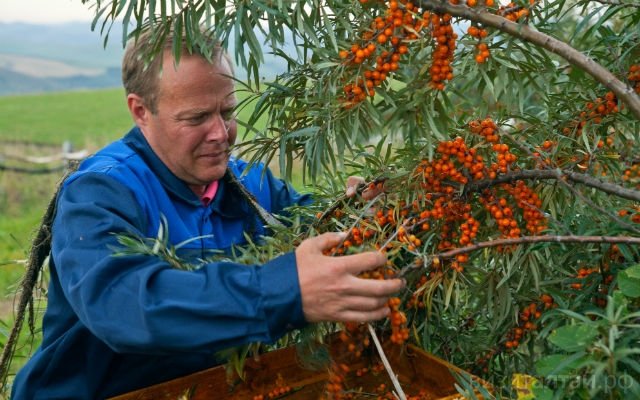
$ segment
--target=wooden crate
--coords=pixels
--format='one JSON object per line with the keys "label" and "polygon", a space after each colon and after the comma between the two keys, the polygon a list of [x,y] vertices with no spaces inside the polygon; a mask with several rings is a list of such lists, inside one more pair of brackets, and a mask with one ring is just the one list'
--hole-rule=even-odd
{"label": "wooden crate", "polygon": [[[293,346],[262,354],[258,359],[248,359],[245,364],[245,381],[235,380],[234,384],[230,384],[225,366],[220,366],[115,397],[110,400],[173,400],[252,399],[260,393],[266,395],[276,387],[276,379],[280,375],[292,390],[279,398],[290,400],[308,400],[326,398],[325,389],[329,374],[326,368],[320,370],[303,367],[298,350]],[[410,396],[420,392],[424,400],[446,400],[463,399],[454,386],[456,381],[452,373],[463,373],[474,381],[491,391],[490,384],[463,371],[459,368],[412,345],[405,346],[402,348],[385,343],[385,353],[406,395]],[[354,390],[358,390],[369,395],[356,395],[355,399],[375,399],[376,388],[383,382],[390,390],[393,386],[386,371],[370,372],[358,378],[355,371],[369,364],[370,358],[364,357],[359,362],[352,364],[344,386]],[[330,351],[334,351],[336,346],[331,346]]]}

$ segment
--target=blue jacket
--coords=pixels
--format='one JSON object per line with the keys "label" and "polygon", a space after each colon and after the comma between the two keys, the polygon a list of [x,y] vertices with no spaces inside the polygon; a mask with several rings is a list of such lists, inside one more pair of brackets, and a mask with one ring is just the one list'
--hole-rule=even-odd
{"label": "blue jacket", "polygon": [[[114,249],[121,248],[116,234],[130,233],[141,237],[156,238],[162,215],[168,222],[169,242],[175,245],[196,237],[181,248],[181,256],[195,261],[207,257],[207,250],[228,250],[232,245],[245,243],[245,231],[256,237],[264,233],[261,222],[237,189],[223,179],[212,203],[206,207],[187,185],[172,174],[153,152],[137,127],[122,139],[111,144],[83,162],[78,171],[66,181],[58,198],[53,231],[48,304],[43,321],[43,343],[15,378],[12,395],[13,399],[102,399],[178,377],[219,364],[214,352],[249,342],[272,342],[288,331],[305,325],[294,253],[285,254],[262,265],[245,265],[228,262],[207,263],[195,271],[177,270],[158,257],[142,255],[113,256]],[[246,162],[231,159],[229,168],[267,211],[278,214],[288,205],[309,203],[309,197],[300,195],[260,166],[252,168],[244,175]]]}

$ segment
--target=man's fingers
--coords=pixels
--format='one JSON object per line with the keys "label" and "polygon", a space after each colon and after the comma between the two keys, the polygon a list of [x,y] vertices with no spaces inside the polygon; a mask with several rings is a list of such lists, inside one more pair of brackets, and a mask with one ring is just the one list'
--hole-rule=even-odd
{"label": "man's fingers", "polygon": [[386,306],[385,306],[378,309],[369,311],[360,311],[348,310],[343,312],[339,314],[338,319],[342,322],[356,322],[361,323],[375,321],[382,319],[388,316],[391,310]]}
{"label": "man's fingers", "polygon": [[342,232],[327,232],[315,237],[305,240],[308,244],[313,246],[317,250],[321,251],[326,250],[338,245],[343,242],[347,235],[346,233]]}
{"label": "man's fingers", "polygon": [[351,274],[356,275],[362,272],[372,270],[385,265],[387,260],[386,256],[383,253],[375,251],[370,251],[366,252],[342,256],[339,257],[341,263],[347,272]]}
{"label": "man's fingers", "polygon": [[397,293],[405,287],[405,281],[401,279],[386,279],[382,280],[376,279],[365,279],[354,277],[354,279],[349,286],[347,291],[345,291],[345,295],[370,297],[387,298]]}
{"label": "man's fingers", "polygon": [[368,201],[385,192],[386,188],[386,181],[382,181],[381,183],[367,187],[361,194],[362,199]]}
{"label": "man's fingers", "polygon": [[387,297],[376,297],[354,296],[344,298],[343,304],[343,311],[373,311],[378,310],[382,308],[387,307],[388,299]]}
{"label": "man's fingers", "polygon": [[365,181],[362,177],[356,176],[348,176],[346,184],[347,188],[346,189],[346,193],[345,193],[347,197],[351,197],[355,195],[357,191],[357,188],[365,183]]}

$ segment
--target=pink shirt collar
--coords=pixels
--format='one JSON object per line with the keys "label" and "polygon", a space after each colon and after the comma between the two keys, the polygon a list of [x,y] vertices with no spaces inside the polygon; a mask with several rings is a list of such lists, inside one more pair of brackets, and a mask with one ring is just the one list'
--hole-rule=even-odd
{"label": "pink shirt collar", "polygon": [[201,200],[204,205],[207,206],[211,203],[215,196],[219,186],[219,181],[215,181],[210,184],[207,187],[201,197]]}

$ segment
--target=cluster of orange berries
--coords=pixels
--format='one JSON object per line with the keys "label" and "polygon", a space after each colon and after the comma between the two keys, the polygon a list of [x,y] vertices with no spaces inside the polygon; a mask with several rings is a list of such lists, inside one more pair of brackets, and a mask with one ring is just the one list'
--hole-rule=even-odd
{"label": "cluster of orange berries", "polygon": [[[525,227],[530,234],[536,234],[546,229],[546,218],[544,214],[540,209],[542,202],[538,195],[522,181],[519,180],[512,184],[504,184],[500,187],[515,198],[517,206],[522,210],[522,217],[525,222]],[[517,221],[515,218],[513,209],[509,205],[506,197],[498,197],[490,192],[485,192],[480,199],[481,203],[494,219],[503,237],[508,238],[515,238],[521,236],[521,230]]]}
{"label": "cluster of orange berries", "polygon": [[[478,0],[466,0],[466,5],[469,7],[474,7],[478,5]],[[486,7],[492,7],[494,4],[494,0],[484,0],[484,3]],[[449,0],[449,4],[450,3],[454,5],[457,5],[461,2],[458,0]]]}
{"label": "cluster of orange berries", "polygon": [[546,218],[543,212],[541,211],[542,201],[536,193],[531,188],[526,185],[524,181],[519,180],[513,185],[503,185],[504,189],[514,197],[518,206],[522,211],[522,217],[525,222],[525,227],[530,233],[535,234],[539,233],[547,228],[546,223]]}
{"label": "cluster of orange berries", "polygon": [[[640,187],[640,163],[635,163],[624,171],[622,179],[626,182],[629,182],[636,183],[636,187]],[[623,216],[625,215],[620,215]]]}
{"label": "cluster of orange berries", "polygon": [[492,143],[498,143],[499,139],[498,132],[498,127],[493,120],[489,118],[486,118],[482,120],[474,120],[469,122],[469,128],[471,132],[480,135],[484,137],[487,142]]}
{"label": "cluster of orange berries", "polygon": [[470,36],[479,39],[485,38],[488,34],[487,30],[483,28],[480,28],[474,25],[470,25],[467,31],[467,32]]}
{"label": "cluster of orange berries", "polygon": [[[479,223],[471,214],[471,205],[460,201],[450,201],[446,206],[446,214],[440,218],[445,220],[441,228],[441,241],[438,245],[438,250],[447,250],[455,247],[452,241],[456,241],[461,246],[469,245],[476,236],[479,228]],[[452,226],[456,223],[462,221],[459,228],[458,232],[453,232]],[[440,207],[441,212],[444,213],[444,207]],[[436,201],[438,203],[440,199]]]}
{"label": "cluster of orange berries", "polygon": [[449,181],[464,184],[468,183],[468,178],[456,167],[455,162],[461,163],[470,167],[480,168],[483,161],[481,157],[477,158],[475,149],[468,149],[462,138],[457,138],[452,141],[439,142],[436,152],[441,155],[432,161],[426,160],[421,161],[414,171],[414,176],[422,178],[421,187],[427,193],[451,193],[455,190],[452,185],[448,185],[444,182]]}
{"label": "cluster of orange berries", "polygon": [[408,232],[404,226],[400,226],[397,230],[397,237],[398,241],[406,243],[407,251],[416,251],[420,247],[422,243],[421,239],[414,234]]}
{"label": "cluster of orange berries", "polygon": [[[363,44],[353,44],[349,50],[341,50],[338,55],[346,64],[359,66],[373,63],[371,61],[375,58],[375,67],[365,67],[363,74],[364,78],[357,78],[355,82],[344,85],[344,107],[349,108],[375,95],[375,88],[381,85],[391,73],[398,70],[401,56],[409,52],[407,43],[418,38],[417,34],[425,27],[422,19],[415,17],[420,14],[417,6],[406,0],[393,0],[388,2],[384,17],[378,16],[372,21],[371,26],[362,36]],[[391,48],[378,52],[380,46],[388,46]]]}
{"label": "cluster of orange berries", "polygon": [[429,70],[430,76],[430,87],[437,90],[444,90],[445,86],[445,82],[453,79],[453,70],[452,65],[456,43],[457,35],[454,31],[452,25],[452,16],[448,14],[441,15],[424,13],[425,20],[430,17],[431,27],[431,36],[435,43],[432,53],[432,64]]}
{"label": "cluster of orange berries", "polygon": [[472,25],[468,28],[467,32],[470,36],[478,39],[479,41],[476,45],[477,52],[475,57],[475,61],[479,64],[484,63],[490,56],[490,52],[487,44],[481,41],[488,35],[487,30],[483,28],[479,28],[476,26]]}
{"label": "cluster of orange berries", "polygon": [[[440,241],[437,247],[438,250],[444,251],[471,243],[472,239],[476,237],[479,226],[479,222],[471,215],[471,208],[470,204],[457,201],[450,201],[447,208],[447,213],[441,226]],[[457,255],[455,259],[448,262],[448,266],[453,270],[459,273],[464,271],[463,264],[469,260],[469,255],[466,253]],[[440,271],[440,264],[434,263],[432,273],[436,273]],[[463,221],[458,228],[458,232],[451,228],[461,221]]]}
{"label": "cluster of orange berries", "polygon": [[502,197],[498,198],[490,192],[487,192],[484,196],[480,197],[480,202],[483,206],[490,214],[494,219],[498,228],[501,233],[501,237],[510,238],[520,237],[521,231],[518,227],[518,223],[514,216],[513,209],[508,204],[506,198]]}
{"label": "cluster of orange berries", "polygon": [[[599,124],[605,116],[619,112],[618,100],[613,92],[609,91],[602,97],[598,97],[592,102],[588,102],[585,107],[585,110],[580,113],[579,120],[562,129],[563,134],[568,135],[574,132],[578,136],[582,133],[583,127],[589,122]],[[635,64],[630,66],[627,78],[630,84],[636,93],[640,93],[640,64]],[[612,140],[607,139],[607,144],[611,144]],[[599,147],[603,147],[604,143],[599,143]]]}
{"label": "cluster of orange berries", "polygon": [[[510,21],[515,22],[520,20],[528,16],[530,12],[528,8],[518,5],[513,2],[511,2],[505,6],[500,6],[497,12],[497,14],[502,16]],[[530,7],[536,3],[536,0],[529,0]]]}
{"label": "cluster of orange berries", "polygon": [[[452,16],[448,14],[441,14],[420,11],[420,7],[407,0],[392,0],[387,2],[383,16],[377,16],[362,34],[361,44],[354,43],[349,50],[345,49],[339,51],[339,57],[348,65],[363,66],[363,77],[356,78],[354,82],[345,84],[343,88],[344,93],[343,102],[345,108],[350,108],[375,95],[375,88],[381,85],[391,73],[398,69],[401,56],[409,52],[408,44],[416,40],[424,29],[430,28],[430,35],[433,42],[432,55],[432,63],[429,69],[429,86],[436,90],[444,90],[446,82],[452,80],[454,75],[452,66],[457,36],[452,27]],[[470,36],[479,39],[476,48],[475,62],[482,64],[491,56],[488,45],[480,41],[488,35],[485,29],[472,26],[467,30]],[[498,8],[497,13],[512,21],[516,21],[529,15],[529,9],[512,3]],[[466,0],[467,7],[475,7],[482,3],[487,7],[494,7],[495,0]],[[360,4],[379,3],[366,0],[360,0]],[[448,0],[452,4],[459,4],[459,0]],[[536,0],[529,0],[530,5],[535,4]],[[378,51],[382,46],[388,47],[384,50]],[[375,56],[375,67],[371,65]]]}
{"label": "cluster of orange berries", "polygon": [[580,268],[575,275],[575,279],[580,280],[580,282],[574,282],[570,284],[571,289],[582,290],[587,282],[596,274],[602,276],[602,281],[598,284],[597,293],[592,299],[593,303],[600,307],[605,307],[607,303],[606,297],[610,286],[613,281],[613,274],[609,273],[609,269],[608,264],[605,263],[602,267],[584,268]]}
{"label": "cluster of orange berries", "polygon": [[343,387],[345,381],[345,377],[349,370],[349,366],[343,363],[341,364],[334,364],[330,370],[325,390],[330,399],[339,400],[348,398],[342,393],[344,392]]}
{"label": "cluster of orange berries", "polygon": [[[433,210],[424,210],[419,213],[420,222],[424,223],[425,219],[431,217],[445,220],[441,230],[441,241],[438,248],[443,250],[453,248],[451,238],[457,237],[459,246],[469,245],[476,236],[479,228],[479,223],[471,214],[470,204],[451,199],[456,191],[452,183],[466,184],[471,179],[478,180],[487,177],[493,179],[500,173],[506,173],[517,159],[506,144],[498,143],[497,125],[489,118],[481,121],[472,121],[469,125],[471,131],[480,135],[493,144],[491,148],[497,155],[497,161],[487,168],[483,157],[477,153],[476,148],[468,148],[464,140],[459,137],[454,140],[439,143],[436,152],[440,155],[432,161],[422,160],[411,175],[420,179],[420,187],[425,194],[424,199],[431,201],[434,197]],[[538,233],[546,228],[544,215],[539,209],[543,203],[536,193],[522,181],[517,181],[511,184],[503,184],[499,187],[515,198],[517,206],[523,210],[523,219],[526,223],[526,229],[533,234]],[[519,237],[521,232],[514,217],[514,210],[509,207],[506,198],[496,196],[494,191],[487,190],[481,197],[481,202],[496,220],[499,228],[505,237]],[[460,255],[453,265],[454,269],[460,271],[460,263],[467,260],[467,255]],[[460,221],[459,232],[452,232],[452,227],[456,221]]]}
{"label": "cluster of orange berries", "polygon": [[568,135],[574,131],[577,136],[581,135],[584,127],[588,122],[592,122],[598,124],[602,122],[602,118],[608,115],[619,112],[619,108],[617,104],[617,98],[613,92],[610,91],[605,94],[604,98],[598,97],[592,102],[587,102],[585,108],[587,109],[579,114],[579,120],[570,126],[563,128],[563,134]]}
{"label": "cluster of orange berries", "polygon": [[527,333],[533,332],[538,329],[536,322],[542,315],[544,311],[557,307],[557,305],[552,297],[548,294],[541,294],[539,302],[532,302],[522,309],[519,315],[519,320],[517,326],[513,327],[506,335],[504,340],[499,347],[491,349],[477,358],[474,364],[473,370],[478,373],[488,373],[488,365],[492,358],[501,352],[506,351],[512,351],[518,347]]}
{"label": "cluster of orange berries", "polygon": [[[601,123],[603,118],[611,114],[619,112],[618,100],[613,92],[609,91],[602,97],[598,97],[592,102],[587,102],[584,110],[579,115],[579,119],[568,126],[563,128],[562,132],[567,136],[574,132],[577,136],[581,135],[584,126],[589,122],[597,124]],[[630,84],[636,93],[640,93],[640,64],[635,64],[630,66],[627,78]],[[607,138],[606,144],[612,145],[613,138]],[[605,142],[598,143],[598,147],[603,147]]]}
{"label": "cluster of orange berries", "polygon": [[[583,280],[592,274],[597,273],[599,272],[599,268],[580,268],[577,273],[575,277],[577,279]],[[583,287],[583,283],[577,282],[570,284],[571,288],[578,290],[582,289]]]}
{"label": "cluster of orange berries", "polygon": [[507,173],[511,165],[514,164],[517,158],[514,154],[509,151],[510,149],[508,145],[503,143],[495,143],[492,148],[493,151],[497,153],[497,161],[491,165],[491,171],[498,172]]}
{"label": "cluster of orange berries", "polygon": [[253,400],[266,400],[275,399],[283,397],[291,392],[292,388],[288,385],[286,383],[284,379],[280,373],[278,373],[276,378],[275,387],[269,391],[267,395],[260,394],[253,396]]}
{"label": "cluster of orange berries", "polygon": [[404,343],[409,337],[409,330],[406,324],[407,319],[404,313],[399,308],[401,304],[401,299],[397,297],[393,297],[388,300],[388,305],[391,311],[390,312],[389,318],[391,325],[392,330],[390,338],[390,341],[395,344],[400,345]]}
{"label": "cluster of orange berries", "polygon": [[539,303],[533,302],[523,309],[519,316],[519,324],[508,333],[504,345],[507,350],[514,349],[518,347],[524,335],[528,332],[534,331],[538,328],[535,322],[541,317],[543,311],[553,308],[557,306],[551,296],[547,294],[542,294],[540,298],[541,302]]}
{"label": "cluster of orange berries", "polygon": [[536,146],[534,151],[532,155],[536,162],[536,168],[543,169],[549,167],[553,162],[550,157],[543,156],[542,152],[540,151],[544,151],[546,156],[557,144],[556,142],[549,140],[545,140],[540,146]]}

